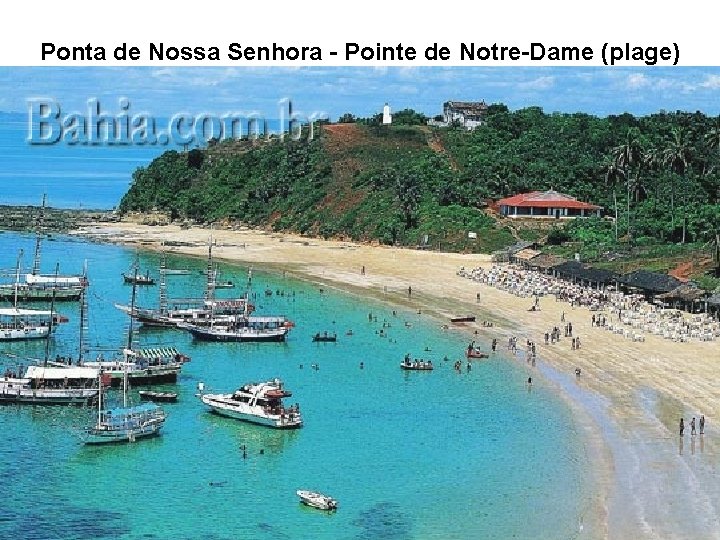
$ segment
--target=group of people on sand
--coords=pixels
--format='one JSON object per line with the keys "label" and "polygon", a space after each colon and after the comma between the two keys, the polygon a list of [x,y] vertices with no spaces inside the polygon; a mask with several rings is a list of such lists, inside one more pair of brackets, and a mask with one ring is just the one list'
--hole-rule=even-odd
{"label": "group of people on sand", "polygon": [[[697,428],[699,429],[699,434],[704,436],[705,426],[705,415],[700,415],[699,424],[696,428],[696,418],[692,416],[692,420],[690,422],[691,436],[697,435]],[[685,425],[684,418],[680,417],[679,430],[680,437],[684,437]]]}

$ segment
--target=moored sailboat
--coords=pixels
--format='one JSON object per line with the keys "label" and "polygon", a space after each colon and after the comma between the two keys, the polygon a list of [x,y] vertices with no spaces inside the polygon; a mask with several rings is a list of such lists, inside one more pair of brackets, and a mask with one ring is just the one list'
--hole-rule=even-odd
{"label": "moored sailboat", "polygon": [[146,403],[135,406],[128,406],[127,397],[128,381],[126,377],[123,386],[123,403],[122,407],[103,409],[103,397],[101,392],[98,399],[97,419],[94,425],[86,428],[84,440],[85,444],[93,445],[114,443],[133,442],[140,439],[159,435],[166,418],[165,412],[159,407],[153,403]]}
{"label": "moored sailboat", "polygon": [[79,299],[82,292],[88,284],[86,277],[82,275],[46,275],[40,273],[40,267],[42,236],[42,227],[45,205],[45,196],[43,198],[36,237],[34,260],[32,272],[24,276],[24,281],[20,283],[19,274],[16,278],[15,283],[0,283],[0,300],[13,301],[42,301],[49,302],[52,298],[57,301],[75,301]]}

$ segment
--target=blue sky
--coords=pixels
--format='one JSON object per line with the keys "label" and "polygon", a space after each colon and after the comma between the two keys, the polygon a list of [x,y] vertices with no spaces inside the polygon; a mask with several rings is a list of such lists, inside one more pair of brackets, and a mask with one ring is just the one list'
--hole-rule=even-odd
{"label": "blue sky", "polygon": [[97,97],[108,112],[118,112],[118,98],[128,97],[132,112],[146,111],[157,116],[168,116],[179,112],[223,114],[232,111],[257,111],[267,118],[277,118],[278,99],[291,98],[296,109],[307,114],[322,110],[333,119],[348,111],[364,116],[379,112],[384,102],[389,102],[394,110],[410,107],[430,115],[438,114],[445,100],[484,100],[489,103],[503,102],[513,109],[536,105],[548,112],[585,112],[602,116],[627,112],[639,115],[665,110],[701,111],[711,115],[720,115],[720,67],[695,68],[603,68],[446,67],[374,68],[322,67],[308,68],[217,67],[59,68],[42,67],[27,68],[0,67],[0,111],[25,112],[27,97],[50,97],[60,103],[64,112],[83,111],[88,98]]}

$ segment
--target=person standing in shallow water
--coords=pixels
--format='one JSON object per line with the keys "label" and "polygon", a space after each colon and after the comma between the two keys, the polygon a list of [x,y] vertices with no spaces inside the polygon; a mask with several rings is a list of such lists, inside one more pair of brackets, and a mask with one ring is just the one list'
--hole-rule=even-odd
{"label": "person standing in shallow water", "polygon": [[680,437],[683,437],[684,433],[684,420],[682,417],[680,420],[679,429]]}
{"label": "person standing in shallow water", "polygon": [[696,421],[695,417],[693,417],[690,424],[691,428],[691,436],[695,436],[696,434]]}
{"label": "person standing in shallow water", "polygon": [[699,431],[700,435],[704,435],[705,419],[704,415],[702,415],[699,422]]}

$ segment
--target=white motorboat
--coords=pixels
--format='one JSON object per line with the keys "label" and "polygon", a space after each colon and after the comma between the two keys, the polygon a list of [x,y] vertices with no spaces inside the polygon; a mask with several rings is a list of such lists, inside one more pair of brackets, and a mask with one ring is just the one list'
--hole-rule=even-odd
{"label": "white motorboat", "polygon": [[[246,384],[233,393],[225,394],[198,394],[202,402],[208,406],[214,412],[225,416],[278,429],[289,429],[301,427],[303,422],[297,404],[286,408],[282,400],[293,395],[285,389],[282,381],[277,378],[267,382]],[[204,389],[204,384],[198,386]]]}
{"label": "white motorboat", "polygon": [[320,493],[306,490],[299,490],[295,493],[300,497],[301,502],[306,505],[322,510],[326,510],[330,511],[338,509],[338,502],[333,498]]}

